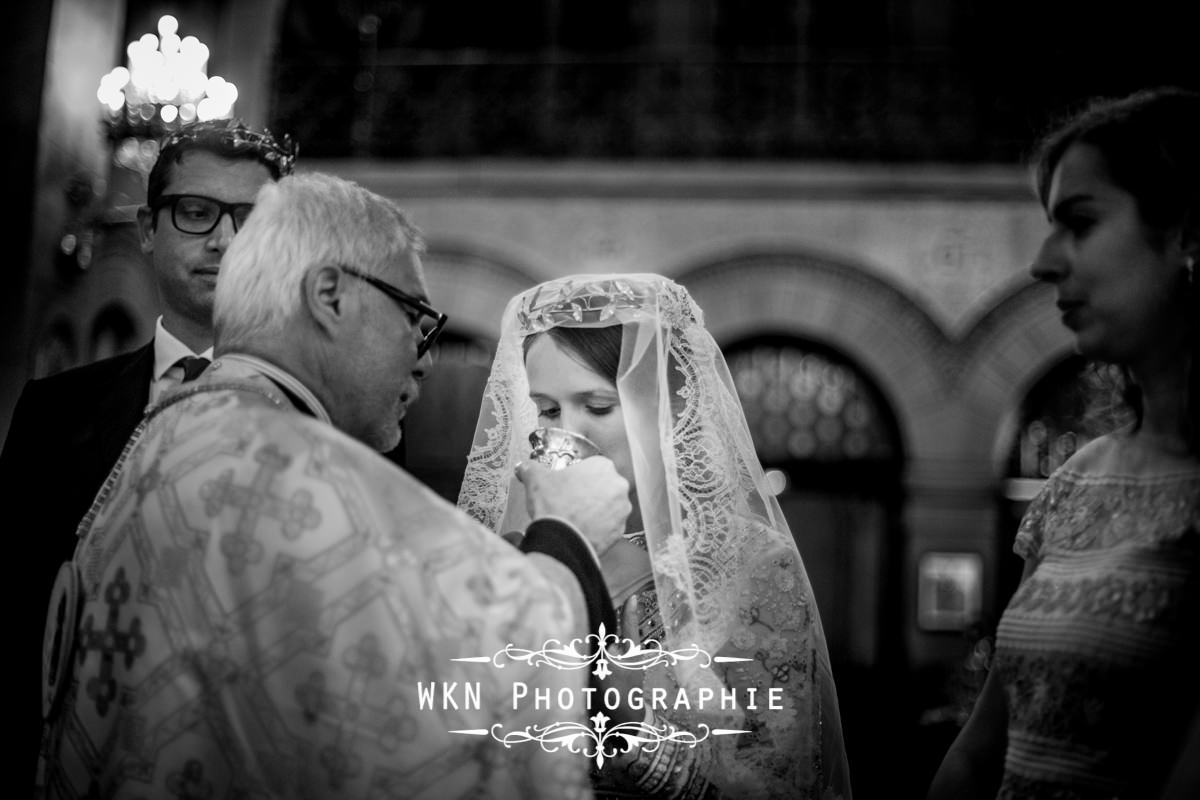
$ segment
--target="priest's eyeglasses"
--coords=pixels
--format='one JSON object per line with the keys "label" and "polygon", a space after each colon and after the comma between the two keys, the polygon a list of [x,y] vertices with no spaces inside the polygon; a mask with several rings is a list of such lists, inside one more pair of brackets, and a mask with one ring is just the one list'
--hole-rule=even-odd
{"label": "priest's eyeglasses", "polygon": [[159,197],[152,209],[155,214],[165,206],[170,206],[172,223],[177,230],[183,233],[198,235],[210,234],[218,225],[222,216],[227,214],[231,219],[235,233],[240,229],[254,207],[252,203],[228,203],[201,195],[177,194],[166,194]]}
{"label": "priest's eyeglasses", "polygon": [[418,345],[418,357],[423,357],[440,334],[449,318],[447,314],[439,312],[424,302],[378,278],[346,265],[337,265],[345,272],[364,281],[385,294],[398,303],[405,307],[411,323],[419,327],[423,336]]}

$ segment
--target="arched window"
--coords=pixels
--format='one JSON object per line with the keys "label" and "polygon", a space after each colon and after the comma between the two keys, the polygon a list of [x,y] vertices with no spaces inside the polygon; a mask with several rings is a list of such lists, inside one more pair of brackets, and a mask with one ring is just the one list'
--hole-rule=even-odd
{"label": "arched window", "polygon": [[766,463],[801,461],[838,462],[861,459],[890,460],[896,458],[897,448],[890,421],[871,388],[847,362],[791,343],[764,343],[730,355],[729,363],[760,457]]}

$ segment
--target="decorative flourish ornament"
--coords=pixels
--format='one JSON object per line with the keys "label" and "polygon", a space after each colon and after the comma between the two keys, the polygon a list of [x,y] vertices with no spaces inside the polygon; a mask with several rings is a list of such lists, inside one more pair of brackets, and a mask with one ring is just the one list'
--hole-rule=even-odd
{"label": "decorative flourish ornament", "polygon": [[528,726],[522,731],[501,732],[499,724],[493,725],[489,735],[509,748],[515,743],[537,741],[545,752],[554,752],[563,748],[593,759],[597,768],[603,767],[605,761],[632,747],[639,747],[651,753],[665,742],[674,742],[694,747],[710,736],[740,734],[748,731],[724,729],[710,729],[707,724],[699,723],[699,734],[677,728],[668,722],[657,725],[639,721],[619,723],[611,728],[605,728],[610,718],[601,712],[589,717],[592,727],[576,722],[560,722],[545,726]]}
{"label": "decorative flourish ornament", "polygon": [[[639,643],[606,631],[605,625],[601,623],[598,632],[583,638],[575,638],[565,645],[558,639],[547,640],[539,650],[519,648],[510,644],[489,657],[475,657],[457,658],[451,660],[476,662],[489,661],[496,667],[503,667],[503,659],[526,663],[533,667],[546,666],[569,670],[581,669],[595,663],[597,668],[592,672],[602,679],[612,673],[608,669],[609,664],[622,669],[646,670],[658,665],[674,666],[682,661],[696,659],[699,667],[706,668],[715,661],[719,663],[751,660],[742,658],[714,657],[696,645],[665,651],[657,641],[652,639]],[[591,652],[580,652],[579,647],[595,642]]]}
{"label": "decorative flourish ornament", "polygon": [[[501,723],[487,729],[452,730],[448,732],[469,735],[489,735],[507,747],[524,742],[538,742],[547,753],[564,748],[594,760],[597,768],[603,767],[605,761],[632,747],[642,748],[651,754],[665,741],[694,747],[709,737],[747,733],[749,730],[713,728],[702,722],[697,724],[695,732],[682,729],[652,714],[646,720],[620,723],[610,728],[606,726],[611,719],[601,709],[588,718],[591,726],[575,721],[557,722],[547,726],[533,725],[518,731],[504,732]],[[460,662],[491,663],[494,667],[503,668],[508,661],[526,663],[533,667],[548,666],[561,670],[576,670],[595,665],[592,673],[602,681],[612,674],[610,665],[621,669],[645,671],[657,666],[673,667],[684,661],[696,661],[699,668],[708,668],[714,663],[749,662],[750,658],[714,656],[694,645],[676,650],[664,650],[657,641],[650,639],[640,643],[608,632],[603,622],[596,633],[564,643],[557,639],[548,640],[537,650],[518,648],[511,644],[489,656],[462,657],[451,659]],[[595,648],[585,647],[594,642]]]}

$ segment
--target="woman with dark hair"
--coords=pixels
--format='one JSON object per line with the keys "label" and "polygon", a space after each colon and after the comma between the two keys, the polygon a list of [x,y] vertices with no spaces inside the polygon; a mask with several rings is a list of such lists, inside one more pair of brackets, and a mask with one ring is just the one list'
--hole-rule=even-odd
{"label": "woman with dark hair", "polygon": [[[632,508],[624,539],[597,553],[607,588],[618,610],[621,637],[639,646],[643,668],[622,667],[615,660],[601,687],[606,704],[597,718],[594,786],[597,797],[849,799],[850,789],[834,683],[818,610],[796,543],[760,465],[726,363],[685,288],[656,274],[576,275],[545,283],[515,297],[508,305],[459,501],[460,507],[499,533],[523,529],[525,506],[516,464],[530,458],[530,432],[540,427],[559,427],[588,438],[630,484]],[[612,731],[626,731],[637,740],[631,747],[614,747]],[[610,687],[623,699],[616,708],[606,705]],[[638,706],[625,701],[635,695],[651,700]]]}
{"label": "woman with dark hair", "polygon": [[1043,139],[1035,165],[1036,188],[1051,227],[1032,268],[1032,276],[1055,287],[1063,324],[1072,332],[1080,355],[1122,366],[1129,379],[1135,423],[1086,445],[1050,477],[1022,520],[1013,549],[1026,560],[1022,581],[1001,618],[992,668],[971,716],[945,758],[931,788],[930,799],[976,797],[1131,798],[1198,795],[1187,769],[1200,758],[1200,747],[1187,745],[1200,718],[1200,647],[1200,414],[1197,261],[1200,257],[1200,94],[1165,87],[1094,103]]}

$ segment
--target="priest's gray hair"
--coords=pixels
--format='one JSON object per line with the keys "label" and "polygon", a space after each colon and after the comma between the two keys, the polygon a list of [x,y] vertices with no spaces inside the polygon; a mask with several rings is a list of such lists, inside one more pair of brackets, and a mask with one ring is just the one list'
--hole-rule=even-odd
{"label": "priest's gray hair", "polygon": [[407,251],[423,252],[424,246],[420,232],[393,201],[342,178],[317,172],[295,174],[261,187],[254,208],[223,256],[214,299],[214,324],[218,345],[224,350],[282,332],[286,323],[300,309],[303,277],[312,266],[347,264],[372,275],[382,275],[386,265]]}

